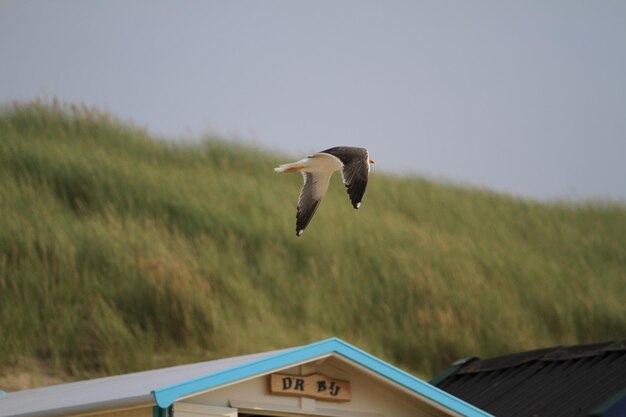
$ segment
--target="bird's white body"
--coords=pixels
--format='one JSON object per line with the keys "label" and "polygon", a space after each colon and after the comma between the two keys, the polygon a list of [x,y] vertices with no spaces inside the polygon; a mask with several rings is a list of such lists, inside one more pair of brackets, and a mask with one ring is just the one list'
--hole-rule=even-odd
{"label": "bird's white body", "polygon": [[327,172],[332,174],[333,172],[343,169],[343,164],[337,157],[324,153],[317,153],[313,155],[295,162],[281,165],[274,170],[279,173],[286,172],[301,172],[322,173]]}
{"label": "bird's white body", "polygon": [[[326,192],[332,175],[335,171],[342,170],[343,166],[342,162],[337,158],[329,154],[321,153],[317,153],[313,155],[296,162],[282,165],[274,170],[279,173],[286,172],[301,172],[303,176],[305,183],[310,191],[310,196],[315,200],[320,200]],[[306,173],[313,174],[308,178]]]}

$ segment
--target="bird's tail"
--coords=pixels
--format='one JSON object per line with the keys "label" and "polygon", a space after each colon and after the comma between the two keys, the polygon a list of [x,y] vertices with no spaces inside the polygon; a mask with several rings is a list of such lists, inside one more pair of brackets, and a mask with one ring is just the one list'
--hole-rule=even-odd
{"label": "bird's tail", "polygon": [[303,167],[304,169],[304,165],[299,161],[297,162],[280,165],[279,167],[274,168],[275,172],[281,173],[300,172]]}

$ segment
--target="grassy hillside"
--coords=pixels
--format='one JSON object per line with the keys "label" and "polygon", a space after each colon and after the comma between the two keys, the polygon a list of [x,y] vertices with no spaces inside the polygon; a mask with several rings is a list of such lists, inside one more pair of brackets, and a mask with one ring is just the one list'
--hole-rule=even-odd
{"label": "grassy hillside", "polygon": [[0,371],[38,360],[74,377],[108,374],[297,345],[336,335],[409,371],[427,376],[447,366],[453,359],[473,355],[487,356],[550,345],[604,340],[626,337],[626,207],[615,205],[541,204],[478,190],[450,186],[415,178],[401,178],[373,172],[361,210],[353,210],[337,175],[320,209],[301,239],[294,234],[295,203],[302,182],[299,175],[277,175],[271,168],[292,158],[277,158],[262,151],[210,139],[198,146],[174,146],[92,110],[53,104],[31,103],[5,108],[0,115]]}

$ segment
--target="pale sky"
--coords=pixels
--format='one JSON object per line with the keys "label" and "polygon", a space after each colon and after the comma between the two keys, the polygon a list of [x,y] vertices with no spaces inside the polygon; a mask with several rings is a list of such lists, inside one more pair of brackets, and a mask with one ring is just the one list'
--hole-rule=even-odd
{"label": "pale sky", "polygon": [[44,97],[96,106],[174,140],[193,140],[207,133],[217,133],[298,158],[335,145],[366,146],[377,163],[373,169],[393,173],[411,173],[537,199],[593,199],[626,201],[626,1],[553,0],[485,1],[374,1],[320,0],[286,1],[0,0],[0,103]]}

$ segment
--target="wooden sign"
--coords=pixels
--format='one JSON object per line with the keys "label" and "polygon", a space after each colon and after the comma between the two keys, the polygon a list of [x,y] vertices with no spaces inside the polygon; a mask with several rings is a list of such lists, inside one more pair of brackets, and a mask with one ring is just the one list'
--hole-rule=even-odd
{"label": "wooden sign", "polygon": [[270,390],[271,394],[278,395],[306,397],[328,401],[346,402],[351,400],[350,391],[350,381],[337,380],[321,374],[313,374],[302,376],[275,373],[270,375]]}

